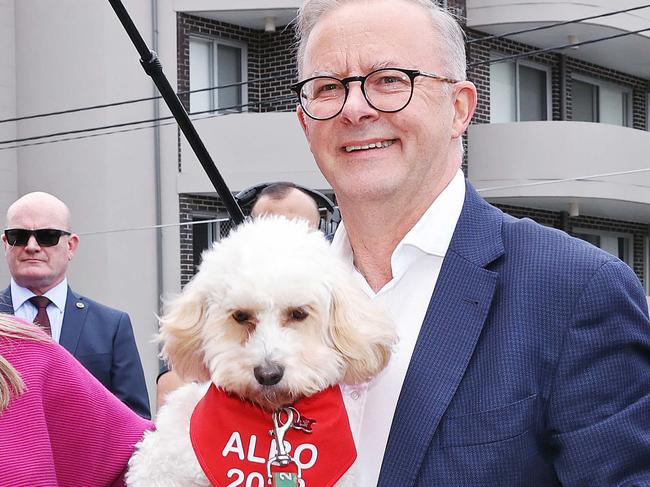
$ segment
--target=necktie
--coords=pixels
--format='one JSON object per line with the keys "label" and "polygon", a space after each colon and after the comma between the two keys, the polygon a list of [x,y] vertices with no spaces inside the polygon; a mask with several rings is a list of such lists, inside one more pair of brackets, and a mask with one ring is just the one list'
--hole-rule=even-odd
{"label": "necktie", "polygon": [[51,331],[49,318],[46,309],[51,301],[47,297],[43,296],[32,296],[29,300],[32,304],[38,308],[34,323],[40,326],[47,334],[51,336]]}

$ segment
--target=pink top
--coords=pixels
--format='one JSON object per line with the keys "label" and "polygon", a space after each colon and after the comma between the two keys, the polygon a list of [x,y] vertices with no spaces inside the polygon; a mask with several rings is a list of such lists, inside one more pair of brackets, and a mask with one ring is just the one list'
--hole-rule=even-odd
{"label": "pink top", "polygon": [[62,347],[55,343],[0,337],[0,353],[21,374],[27,390],[18,398],[12,397],[8,408],[0,414],[0,484],[4,487],[36,486],[41,487],[96,487],[124,485],[122,477],[135,443],[140,440],[145,430],[154,427],[151,422],[138,416],[106,389]]}

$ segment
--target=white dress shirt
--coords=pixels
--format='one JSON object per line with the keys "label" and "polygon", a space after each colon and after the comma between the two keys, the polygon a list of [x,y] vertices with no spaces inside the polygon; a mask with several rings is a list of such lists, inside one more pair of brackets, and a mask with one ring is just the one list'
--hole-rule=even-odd
{"label": "white dress shirt", "polygon": [[[52,338],[58,343],[60,338],[65,307],[67,298],[67,291],[68,287],[66,277],[62,282],[44,294],[51,302],[46,309],[50,323]],[[20,286],[11,278],[11,294],[14,312],[14,315],[24,319],[29,322],[33,322],[38,311],[37,307],[28,300],[36,294],[26,288]]]}
{"label": "white dress shirt", "polygon": [[[463,206],[465,194],[464,174],[459,170],[453,179],[396,247],[391,257],[392,279],[375,294],[361,274],[354,268],[355,275],[367,295],[385,309],[395,325],[399,339],[388,366],[381,374],[367,384],[353,387],[343,386],[343,395],[358,453],[357,466],[360,486],[366,487],[377,484],[384,454],[396,406],[421,326],[427,309],[446,253]],[[349,263],[353,263],[353,256],[345,227],[340,224],[332,242],[332,249]]]}

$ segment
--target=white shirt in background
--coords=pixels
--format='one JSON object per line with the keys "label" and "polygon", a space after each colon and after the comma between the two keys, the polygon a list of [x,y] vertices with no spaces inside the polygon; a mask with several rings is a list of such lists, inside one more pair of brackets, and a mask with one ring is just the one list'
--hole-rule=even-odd
{"label": "white shirt in background", "polygon": [[[53,339],[58,343],[60,338],[65,307],[67,298],[67,293],[68,287],[66,277],[62,282],[44,294],[51,302],[46,309],[48,316]],[[34,321],[38,310],[28,299],[36,295],[31,291],[18,285],[12,278],[11,281],[11,293],[14,315],[24,319],[30,323]]]}

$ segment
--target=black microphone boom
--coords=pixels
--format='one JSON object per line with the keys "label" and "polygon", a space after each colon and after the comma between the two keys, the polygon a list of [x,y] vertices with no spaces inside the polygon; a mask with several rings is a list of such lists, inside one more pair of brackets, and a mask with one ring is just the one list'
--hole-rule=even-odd
{"label": "black microphone boom", "polygon": [[141,57],[140,62],[147,74],[151,77],[201,164],[220,197],[235,225],[244,222],[244,216],[242,211],[226,184],[218,170],[179,99],[163,72],[161,64],[156,53],[148,48],[121,1],[117,0],[108,0]]}

